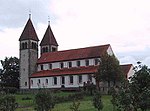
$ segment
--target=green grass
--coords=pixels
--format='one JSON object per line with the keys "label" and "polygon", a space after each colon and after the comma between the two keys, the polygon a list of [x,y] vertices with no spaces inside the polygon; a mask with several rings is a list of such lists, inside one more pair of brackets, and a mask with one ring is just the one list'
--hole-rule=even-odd
{"label": "green grass", "polygon": [[[21,95],[17,94],[16,97],[17,103],[19,103],[19,107],[21,108],[17,108],[17,110],[15,111],[34,111],[34,96],[36,95],[30,94],[24,94],[26,95],[19,94]],[[80,111],[97,111],[94,107],[92,103],[92,97],[88,96],[86,97],[82,100],[80,100]],[[113,111],[113,107],[110,101],[111,97],[112,96],[104,95],[103,94],[102,99],[104,106],[102,111]],[[70,109],[70,105],[72,105],[72,102],[63,102],[65,103],[60,103],[55,105],[55,108],[51,111],[71,111]],[[60,96],[66,96],[73,93],[69,92],[57,92],[59,93],[55,93],[55,95]],[[33,98],[30,100],[22,100],[22,98],[26,98],[25,97]],[[148,111],[150,111],[149,109]]]}

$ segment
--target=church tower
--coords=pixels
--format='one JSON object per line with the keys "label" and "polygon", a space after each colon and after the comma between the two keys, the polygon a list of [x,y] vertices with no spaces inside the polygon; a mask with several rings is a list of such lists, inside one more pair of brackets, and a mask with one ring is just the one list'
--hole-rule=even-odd
{"label": "church tower", "polygon": [[58,44],[51,29],[50,24],[50,20],[48,23],[48,26],[43,38],[40,44],[41,48],[40,46],[41,54],[48,52],[53,52],[58,50]]}
{"label": "church tower", "polygon": [[36,70],[36,65],[38,57],[38,42],[39,40],[37,36],[36,32],[34,28],[30,17],[29,18],[21,35],[19,39],[20,45],[20,52],[19,50],[20,56],[20,88],[22,89],[26,89],[30,88],[30,84],[29,77],[32,73],[36,72],[37,68]]}

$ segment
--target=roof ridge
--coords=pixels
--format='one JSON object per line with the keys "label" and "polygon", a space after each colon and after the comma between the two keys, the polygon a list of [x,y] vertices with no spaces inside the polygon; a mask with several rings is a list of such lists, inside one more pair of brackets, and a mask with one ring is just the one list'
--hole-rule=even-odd
{"label": "roof ridge", "polygon": [[92,46],[86,47],[73,49],[63,50],[52,52],[46,52],[49,53],[54,53],[63,52],[75,50],[86,49],[91,48],[102,47],[106,46],[110,46],[110,44],[104,44],[106,45],[102,45]]}

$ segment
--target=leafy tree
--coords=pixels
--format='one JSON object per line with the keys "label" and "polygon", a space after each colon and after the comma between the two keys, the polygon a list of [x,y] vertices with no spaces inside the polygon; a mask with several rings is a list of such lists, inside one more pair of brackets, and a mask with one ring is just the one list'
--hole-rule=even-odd
{"label": "leafy tree", "polygon": [[131,80],[130,82],[126,81],[122,82],[121,86],[118,88],[113,90],[112,96],[112,100],[111,101],[113,105],[117,107],[117,109],[121,111],[123,109],[125,111],[129,111],[133,110],[134,111],[138,111],[138,109],[142,109],[140,110],[145,111],[149,108],[150,104],[150,68],[149,70],[147,66],[144,65],[143,67],[140,63],[139,66],[134,67],[135,73],[130,79]]}
{"label": "leafy tree", "polygon": [[46,90],[40,90],[36,96],[35,97],[35,105],[36,103],[35,109],[38,111],[50,111],[54,108],[55,104],[55,102],[53,97],[51,93],[52,92],[50,92]]}
{"label": "leafy tree", "polygon": [[103,104],[101,99],[101,95],[100,91],[95,91],[93,98],[93,104],[95,108],[97,108],[98,111],[102,110],[103,108]]}
{"label": "leafy tree", "polygon": [[6,58],[8,57],[6,57],[4,61],[2,59],[1,62],[3,69],[2,68],[0,76],[2,77],[0,77],[3,82],[5,83],[5,87],[12,87],[19,88],[19,59],[15,57]]}
{"label": "leafy tree", "polygon": [[147,69],[149,68],[145,65],[141,65],[141,64],[140,62],[138,66],[134,68],[135,72],[136,73],[132,76],[134,77],[131,77],[131,83],[130,88],[132,95],[133,105],[136,106],[135,109],[136,111],[137,107],[142,109],[142,111],[146,111],[150,105],[150,69]]}
{"label": "leafy tree", "polygon": [[107,81],[108,85],[108,88],[110,88],[110,82],[111,82],[115,83],[113,85],[115,86],[116,85],[116,81],[121,81],[124,77],[123,73],[119,64],[119,62],[115,56],[113,54],[112,56],[107,54],[105,54],[101,56],[100,64],[97,72],[95,75],[96,80],[98,85],[100,81]]}

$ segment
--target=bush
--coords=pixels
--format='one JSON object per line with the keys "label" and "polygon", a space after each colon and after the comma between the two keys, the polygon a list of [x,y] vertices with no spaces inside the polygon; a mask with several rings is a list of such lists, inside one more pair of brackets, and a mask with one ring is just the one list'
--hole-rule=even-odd
{"label": "bush", "polygon": [[102,110],[103,108],[103,104],[101,98],[101,93],[99,91],[95,91],[93,98],[93,103],[94,107],[98,109],[98,111]]}
{"label": "bush", "polygon": [[54,99],[52,95],[53,94],[45,90],[41,91],[43,90],[39,91],[35,97],[35,105],[36,103],[35,109],[38,111],[50,111],[54,108],[55,104]]}
{"label": "bush", "polygon": [[72,105],[70,107],[71,111],[81,111],[79,109],[80,103],[81,102],[77,101],[74,100]]}
{"label": "bush", "polygon": [[15,96],[11,95],[5,95],[2,97],[1,95],[0,100],[0,111],[15,111],[15,110],[18,106],[18,104],[16,102]]}

